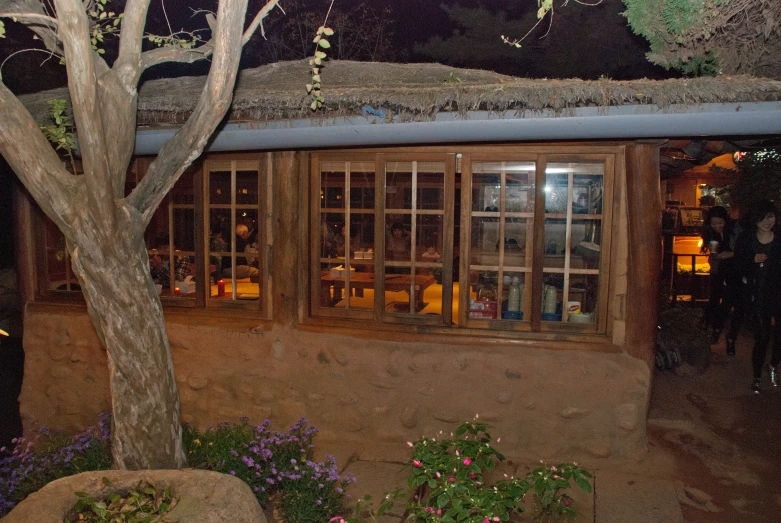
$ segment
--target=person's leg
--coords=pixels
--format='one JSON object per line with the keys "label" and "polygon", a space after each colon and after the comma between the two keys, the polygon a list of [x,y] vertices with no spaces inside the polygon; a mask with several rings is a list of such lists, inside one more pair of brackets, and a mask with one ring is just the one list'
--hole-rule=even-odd
{"label": "person's leg", "polygon": [[769,372],[772,385],[776,388],[779,384],[779,378],[781,378],[777,373],[779,363],[781,363],[781,315],[777,314],[774,314],[773,341],[772,352],[769,367]]}
{"label": "person's leg", "polygon": [[766,311],[758,311],[755,315],[755,342],[752,355],[753,376],[755,380],[761,379],[762,369],[764,365],[767,347],[771,332],[771,326],[770,317]]}
{"label": "person's leg", "polygon": [[238,265],[235,272],[237,280],[249,278],[252,283],[258,283],[260,274],[258,269],[254,267],[246,265]]}

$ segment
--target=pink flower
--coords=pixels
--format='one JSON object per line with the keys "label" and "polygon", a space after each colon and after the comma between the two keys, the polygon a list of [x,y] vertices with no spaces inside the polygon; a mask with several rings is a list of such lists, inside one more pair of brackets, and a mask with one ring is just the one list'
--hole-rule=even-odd
{"label": "pink flower", "polygon": [[413,462],[412,462],[415,467],[422,467],[422,465],[421,461],[417,460],[413,460]]}
{"label": "pink flower", "polygon": [[485,519],[484,517],[483,523],[490,523],[491,520],[487,517]]}
{"label": "pink flower", "polygon": [[492,520],[495,522],[499,522],[500,520],[501,519],[497,516],[494,516]]}
{"label": "pink flower", "polygon": [[569,499],[565,499],[564,501],[564,505],[566,506],[570,506],[571,504],[571,500]]}
{"label": "pink flower", "polygon": [[435,474],[437,478],[440,478],[441,476],[442,475],[438,472],[435,473]]}
{"label": "pink flower", "polygon": [[553,472],[557,471],[557,468],[555,466],[551,466],[552,471],[555,471]]}
{"label": "pink flower", "polygon": [[448,482],[453,483],[455,482],[455,478],[453,477],[449,477],[448,480]]}
{"label": "pink flower", "polygon": [[438,509],[436,512],[437,515],[441,515],[442,513],[442,509]]}
{"label": "pink flower", "polygon": [[465,466],[469,466],[470,465],[472,461],[471,458],[465,458],[463,462],[463,463]]}
{"label": "pink flower", "polygon": [[476,478],[476,474],[473,472],[470,473],[470,478],[473,479],[475,479]]}
{"label": "pink flower", "polygon": [[412,442],[408,441],[407,444],[409,447],[413,447],[414,446]]}
{"label": "pink flower", "polygon": [[340,516],[333,516],[329,521],[329,523],[332,522],[341,523],[345,523],[345,520]]}

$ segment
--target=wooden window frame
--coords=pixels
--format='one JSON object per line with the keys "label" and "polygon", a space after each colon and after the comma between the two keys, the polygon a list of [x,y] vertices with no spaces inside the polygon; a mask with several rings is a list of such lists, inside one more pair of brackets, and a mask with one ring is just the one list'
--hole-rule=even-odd
{"label": "wooden window frame", "polygon": [[[309,319],[317,324],[319,319],[339,319],[366,322],[381,329],[405,325],[415,329],[422,327],[429,332],[458,335],[491,335],[500,338],[516,338],[520,333],[535,338],[567,341],[603,339],[611,336],[610,295],[614,287],[614,277],[611,268],[615,261],[613,241],[617,232],[613,220],[619,204],[615,188],[618,181],[619,172],[623,173],[623,144],[570,144],[554,145],[529,145],[436,146],[423,149],[419,147],[402,147],[391,149],[311,152],[309,189],[310,229],[310,297]],[[535,206],[527,220],[534,233],[532,262],[529,268],[532,275],[531,303],[532,321],[474,320],[467,319],[468,292],[459,292],[459,322],[422,320],[413,315],[387,314],[379,302],[383,299],[381,279],[375,286],[375,310],[347,310],[319,305],[320,281],[314,276],[320,273],[319,245],[320,209],[320,162],[325,161],[348,161],[375,162],[375,273],[382,273],[385,254],[384,226],[385,212],[383,161],[429,161],[433,158],[452,162],[452,178],[446,177],[446,200],[451,202],[444,215],[449,218],[445,227],[445,238],[451,245],[444,247],[448,266],[442,270],[449,275],[447,285],[443,277],[443,303],[452,303],[453,282],[452,273],[456,176],[461,176],[459,275],[458,280],[462,289],[469,278],[471,189],[471,163],[478,161],[535,161]],[[545,169],[548,162],[596,162],[604,164],[601,224],[602,235],[598,277],[597,321],[593,324],[542,321],[542,309],[545,209],[544,201]],[[443,316],[452,314],[453,306],[443,306]],[[461,161],[460,174],[456,172],[456,153]],[[573,219],[571,215],[567,222],[569,230]]]}
{"label": "wooden window frame", "polygon": [[[209,265],[209,235],[208,174],[209,165],[219,162],[246,161],[258,163],[258,239],[260,264],[260,294],[258,300],[209,300],[210,285],[197,284],[194,299],[160,296],[161,304],[167,309],[172,310],[245,311],[253,316],[269,317],[271,313],[271,282],[269,268],[271,260],[270,232],[272,171],[270,167],[271,155],[266,153],[250,154],[232,154],[208,155],[201,160],[201,167],[191,171],[193,178],[193,204],[175,204],[169,199],[167,214],[169,248],[173,243],[173,209],[184,208],[193,208],[195,250],[191,255],[189,250],[179,254],[190,256],[196,261],[198,282],[210,282]],[[50,289],[46,256],[47,245],[44,239],[37,243],[34,251],[36,270],[36,299],[45,302],[84,303],[82,291],[55,291]],[[46,218],[34,203],[31,207],[32,220],[35,230],[43,230]],[[142,169],[144,173],[135,173],[138,179],[131,181],[133,185],[143,177],[149,161],[144,157],[134,159],[134,169]],[[66,274],[72,270],[66,262]],[[235,239],[231,242],[232,250],[235,246]],[[173,264],[169,266],[173,277]],[[171,260],[175,256],[172,248]],[[235,235],[235,226],[231,233]]]}

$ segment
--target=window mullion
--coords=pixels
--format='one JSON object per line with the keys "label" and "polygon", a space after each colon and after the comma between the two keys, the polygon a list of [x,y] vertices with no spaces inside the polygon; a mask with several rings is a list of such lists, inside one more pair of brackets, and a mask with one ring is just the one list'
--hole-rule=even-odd
{"label": "window mullion", "polygon": [[532,283],[531,326],[532,332],[540,332],[542,323],[542,298],[543,286],[544,246],[545,206],[545,192],[547,157],[544,153],[537,157],[535,172],[535,189],[534,216],[532,227],[534,237],[533,244]]}

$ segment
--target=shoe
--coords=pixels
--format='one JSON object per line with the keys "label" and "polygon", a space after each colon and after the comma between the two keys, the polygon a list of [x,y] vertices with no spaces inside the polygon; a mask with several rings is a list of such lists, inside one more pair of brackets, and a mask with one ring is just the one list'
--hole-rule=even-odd
{"label": "shoe", "polygon": [[771,365],[768,366],[770,380],[773,387],[778,387],[779,376],[778,375],[777,370],[777,366]]}
{"label": "shoe", "polygon": [[752,392],[755,394],[760,394],[761,392],[761,384],[760,379],[754,379],[752,382]]}
{"label": "shoe", "polygon": [[735,354],[735,340],[733,339],[727,338],[726,343],[727,341],[727,355],[730,356],[734,356]]}

